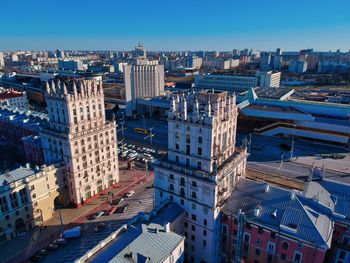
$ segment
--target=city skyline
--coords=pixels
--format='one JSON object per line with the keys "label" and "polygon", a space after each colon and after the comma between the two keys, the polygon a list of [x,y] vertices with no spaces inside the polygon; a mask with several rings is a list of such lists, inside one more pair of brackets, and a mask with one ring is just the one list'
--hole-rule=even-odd
{"label": "city skyline", "polygon": [[[43,50],[61,49],[78,50],[131,50],[136,43],[141,42],[150,50],[227,50],[249,48],[255,48],[261,50],[273,50],[277,47],[287,50],[297,50],[305,48],[312,48],[323,51],[336,50],[349,51],[350,38],[348,34],[350,27],[347,11],[350,5],[346,0],[336,0],[332,5],[312,0],[306,3],[300,0],[278,5],[278,1],[272,0],[262,3],[258,1],[239,2],[223,1],[217,2],[215,6],[205,1],[190,6],[184,1],[178,1],[176,5],[155,1],[151,4],[140,1],[135,4],[106,1],[100,5],[92,5],[90,0],[83,7],[81,1],[71,3],[65,0],[57,4],[47,4],[40,0],[35,6],[22,0],[16,2],[20,7],[14,12],[3,12],[0,28],[0,50],[14,50],[18,49]],[[4,11],[13,8],[14,2],[6,1],[2,5]]]}

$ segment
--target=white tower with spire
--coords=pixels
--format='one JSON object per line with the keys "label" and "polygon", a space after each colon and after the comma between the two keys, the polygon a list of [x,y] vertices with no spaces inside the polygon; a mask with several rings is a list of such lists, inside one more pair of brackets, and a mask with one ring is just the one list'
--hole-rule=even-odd
{"label": "white tower with spire", "polygon": [[105,118],[104,101],[104,97],[102,87],[102,83],[94,80],[83,80],[66,82],[58,80],[50,83],[46,83],[46,98],[49,121],[47,127],[43,127],[41,133],[45,162],[49,164],[64,161],[67,167],[65,180],[68,186],[71,202],[78,206],[96,194],[119,181],[119,174],[117,148],[116,125],[114,121],[108,123]]}
{"label": "white tower with spire", "polygon": [[232,191],[237,180],[245,175],[246,159],[247,155],[246,148],[235,148],[236,139],[237,109],[235,102],[236,97],[225,92],[214,93],[210,91],[172,97],[171,105],[168,115],[168,154],[167,159],[157,161],[155,165],[155,200],[157,205],[170,200],[176,202],[186,210],[184,223],[186,240],[186,246],[185,254],[188,262],[218,262],[219,258],[220,212],[221,207]]}

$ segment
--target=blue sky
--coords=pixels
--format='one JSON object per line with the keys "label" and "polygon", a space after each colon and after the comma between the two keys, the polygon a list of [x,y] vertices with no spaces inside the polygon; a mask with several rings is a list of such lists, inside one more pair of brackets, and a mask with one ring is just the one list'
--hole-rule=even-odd
{"label": "blue sky", "polygon": [[31,0],[0,0],[0,50],[29,49],[41,50],[45,49],[102,50],[130,50],[140,41],[149,50],[230,50],[234,48],[255,48],[265,50],[274,50],[277,46],[286,50],[296,50],[313,47],[317,50],[334,50],[339,48],[344,51],[350,49],[350,0],[218,0],[214,1],[200,0],[175,0],[171,1],[151,0]]}

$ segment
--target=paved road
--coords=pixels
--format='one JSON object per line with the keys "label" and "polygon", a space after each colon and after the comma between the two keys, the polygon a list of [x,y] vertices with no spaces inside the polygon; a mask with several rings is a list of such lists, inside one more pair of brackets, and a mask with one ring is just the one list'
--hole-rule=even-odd
{"label": "paved road", "polygon": [[[59,236],[60,232],[59,216],[57,211],[50,220],[45,223],[45,227],[34,229],[21,238],[8,241],[1,245],[0,254],[0,262],[6,262],[10,263],[15,262],[19,262],[25,258],[29,258],[32,254],[46,246]],[[77,209],[63,209],[62,212],[63,222],[66,229],[74,225],[71,224],[85,224],[87,220],[86,216],[90,214],[94,213],[107,206],[107,196],[99,196],[90,202]],[[144,187],[144,185],[137,183],[141,178],[146,179],[144,171],[135,170],[133,171],[120,171],[121,181],[117,188],[113,188],[112,191],[121,195],[130,190],[135,188]],[[153,181],[153,175],[151,172],[150,175],[149,181]],[[31,241],[35,239],[35,243]],[[86,224],[92,223],[91,221]]]}
{"label": "paved road", "polygon": [[[89,221],[83,224],[83,233],[80,238],[71,240],[64,246],[44,257],[41,262],[72,262],[76,259],[95,246],[102,240],[111,234],[111,233],[119,228],[129,220],[140,212],[148,212],[152,210],[153,206],[153,198],[154,188],[150,187],[151,183],[147,183],[139,186],[140,187],[132,197],[128,198],[118,206],[129,205],[129,209],[124,213],[118,213],[107,216],[103,216],[95,220]],[[102,222],[106,223],[106,227],[96,234],[93,229]],[[108,209],[110,205],[106,205],[101,209]]]}

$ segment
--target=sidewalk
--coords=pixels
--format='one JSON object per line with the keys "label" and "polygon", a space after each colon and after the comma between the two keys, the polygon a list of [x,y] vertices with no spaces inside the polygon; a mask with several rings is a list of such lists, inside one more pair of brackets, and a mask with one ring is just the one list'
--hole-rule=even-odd
{"label": "sidewalk", "polygon": [[[55,239],[59,237],[61,227],[59,213],[55,211],[53,218],[44,223],[43,227],[38,227],[29,232],[23,237],[8,241],[5,243],[1,244],[0,258],[0,262],[18,262],[30,256],[37,251],[45,247]],[[62,218],[65,228],[70,224],[84,224],[87,220],[87,216],[97,212],[98,211],[109,207],[108,201],[109,201],[108,195],[100,195],[81,207],[73,209],[61,209]],[[135,190],[140,187],[139,180],[146,181],[145,171],[136,170],[132,171],[126,171],[120,170],[120,182],[117,184],[117,188],[114,188],[107,190],[115,193],[114,199],[132,189]],[[149,181],[153,181],[153,173],[149,173]]]}

